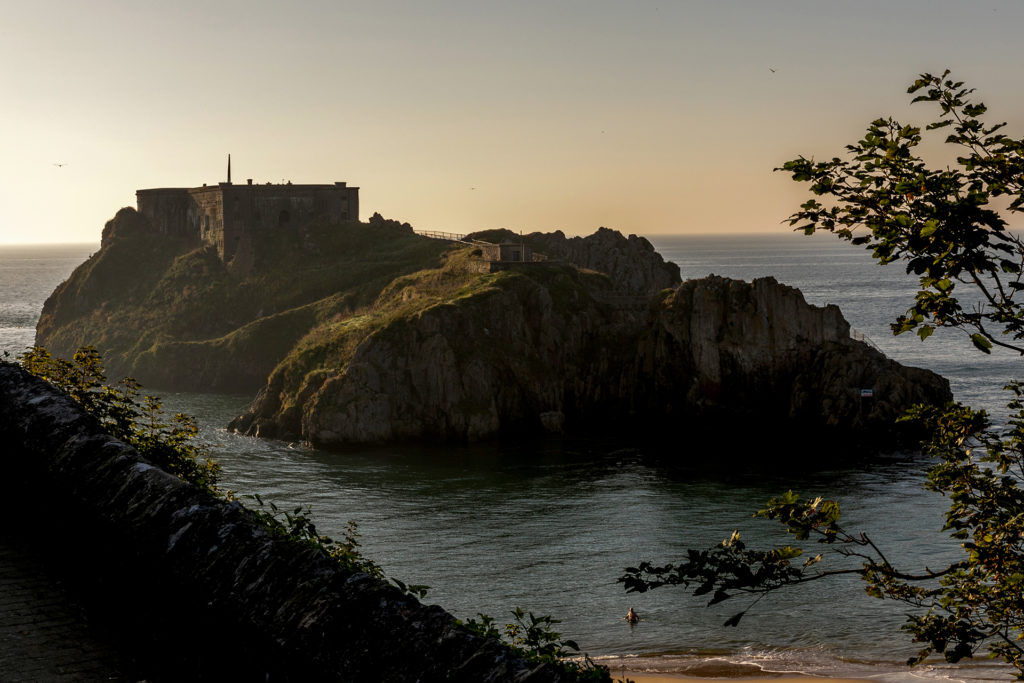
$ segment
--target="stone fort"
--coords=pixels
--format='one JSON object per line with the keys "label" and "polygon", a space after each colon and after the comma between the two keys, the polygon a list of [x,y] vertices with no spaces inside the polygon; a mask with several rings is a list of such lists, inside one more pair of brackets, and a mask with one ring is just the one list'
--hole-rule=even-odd
{"label": "stone fort", "polygon": [[250,232],[274,230],[314,220],[330,224],[359,220],[358,187],[350,187],[344,182],[329,184],[254,184],[250,178],[244,186],[231,183],[231,168],[229,155],[227,181],[215,185],[190,188],[162,188],[137,190],[137,211],[149,218],[155,228],[161,233],[192,238],[215,247],[223,262],[231,261],[244,237]]}

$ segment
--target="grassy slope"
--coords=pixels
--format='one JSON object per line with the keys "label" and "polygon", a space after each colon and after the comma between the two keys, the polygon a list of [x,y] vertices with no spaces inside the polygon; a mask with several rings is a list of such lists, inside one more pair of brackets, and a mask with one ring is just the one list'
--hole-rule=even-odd
{"label": "grassy slope", "polygon": [[[503,271],[495,273],[476,273],[467,268],[467,261],[475,256],[473,248],[463,248],[448,254],[442,267],[420,271],[397,278],[384,289],[373,303],[352,316],[331,320],[310,329],[275,369],[269,381],[266,402],[258,411],[265,417],[275,413],[283,416],[282,422],[296,431],[301,408],[327,379],[343,371],[359,346],[373,335],[384,335],[436,306],[478,305],[485,299],[509,288],[541,286],[547,290],[557,308],[568,310],[583,292],[607,291],[612,286],[605,275],[557,265],[524,271]],[[479,338],[466,338],[465,344],[473,346],[473,353],[480,353]],[[500,356],[506,351],[497,347],[494,352]]]}
{"label": "grassy slope", "polygon": [[[163,388],[214,389],[255,389],[295,342],[313,326],[348,315],[352,310],[370,303],[397,276],[437,264],[449,243],[423,238],[394,225],[308,226],[260,236],[254,240],[257,263],[246,275],[233,276],[210,248],[198,248],[153,232],[145,219],[130,209],[121,211],[105,230],[104,246],[52,294],[40,323],[38,340],[63,355],[86,343],[97,346],[107,359],[112,375],[135,373],[144,383]],[[241,384],[230,382],[231,375],[243,376]]]}

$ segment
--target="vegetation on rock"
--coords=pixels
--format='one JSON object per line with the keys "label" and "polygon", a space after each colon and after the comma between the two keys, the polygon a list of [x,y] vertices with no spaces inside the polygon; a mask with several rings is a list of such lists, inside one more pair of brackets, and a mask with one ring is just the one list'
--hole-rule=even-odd
{"label": "vegetation on rock", "polygon": [[102,248],[58,287],[45,304],[37,330],[37,342],[57,355],[70,356],[78,346],[88,343],[98,349],[114,374],[133,375],[148,385],[171,389],[210,391],[252,391],[262,385],[270,371],[311,327],[339,316],[346,316],[371,302],[395,277],[437,264],[450,245],[415,235],[410,228],[388,221],[337,226],[308,225],[292,230],[252,235],[256,264],[244,272],[234,272],[218,258],[214,249],[155,232],[145,217],[126,207],[106,226]]}
{"label": "vegetation on rock", "polygon": [[[251,231],[237,257],[225,265],[214,250],[156,232],[144,216],[125,208],[106,226],[101,250],[82,265],[47,301],[37,329],[37,342],[66,357],[87,343],[102,353],[113,373],[136,377],[148,385],[173,390],[259,392],[249,410],[232,422],[232,428],[252,435],[303,441],[326,447],[410,440],[461,441],[552,433],[656,432],[670,425],[728,422],[738,411],[768,431],[796,423],[809,440],[831,432],[890,439],[893,414],[913,401],[945,401],[949,390],[934,373],[905,369],[849,339],[847,326],[829,323],[795,291],[773,282],[747,283],[710,278],[680,285],[678,266],[665,262],[646,239],[603,228],[586,237],[490,230],[470,237],[525,242],[547,261],[489,263],[480,244],[446,242],[415,234],[409,226],[375,216],[367,223],[293,225],[282,231]],[[858,386],[879,389],[873,402],[860,401]]]}
{"label": "vegetation on rock", "polygon": [[[166,420],[158,397],[142,394],[140,385],[130,377],[114,385],[108,385],[101,355],[93,348],[83,347],[69,360],[57,358],[43,347],[35,347],[20,356],[20,364],[27,372],[48,382],[68,395],[99,421],[104,431],[136,449],[139,454],[167,472],[225,501],[241,502],[233,492],[220,489],[215,481],[220,468],[193,439],[198,433],[194,418],[180,413]],[[255,494],[242,497],[255,505],[243,506],[250,518],[278,538],[321,549],[348,573],[362,572],[380,583],[389,580],[379,566],[360,552],[358,525],[350,521],[342,540],[335,540],[318,531],[308,506],[285,510]],[[536,616],[517,608],[512,612],[517,621],[507,625],[503,634],[472,620],[461,626],[470,632],[498,640],[504,639],[519,655],[536,664],[549,664],[575,674],[575,680],[611,681],[607,668],[597,665],[586,655],[576,662],[579,649],[575,642],[564,639],[550,627],[560,622],[548,616]],[[390,578],[390,582],[409,595],[424,598],[429,587]],[[490,626],[490,619],[482,617],[484,625]]]}

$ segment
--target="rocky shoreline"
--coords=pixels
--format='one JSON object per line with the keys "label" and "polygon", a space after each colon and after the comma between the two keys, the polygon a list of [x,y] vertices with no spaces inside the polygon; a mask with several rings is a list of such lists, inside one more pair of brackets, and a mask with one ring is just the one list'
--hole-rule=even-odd
{"label": "rocky shoreline", "polygon": [[641,432],[650,436],[686,427],[725,428],[739,423],[759,434],[797,432],[893,445],[911,438],[895,421],[911,404],[950,401],[949,383],[931,371],[901,366],[868,345],[850,338],[849,326],[837,308],[808,306],[799,291],[766,278],[749,283],[714,276],[685,283],[653,298],[644,312],[623,314],[581,291],[571,307],[555,307],[549,292],[532,280],[516,281],[474,303],[436,307],[383,329],[363,340],[347,363],[301,387],[302,401],[286,406],[279,374],[274,374],[249,411],[231,422],[231,428],[250,435],[308,441],[322,447],[410,440],[468,441],[519,434]]}
{"label": "rocky shoreline", "polygon": [[[254,235],[245,269],[222,262],[207,248],[153,233],[146,217],[125,208],[105,228],[103,246],[46,301],[36,340],[61,356],[84,344],[98,347],[112,375],[130,374],[150,388],[192,391],[258,391],[253,405],[230,426],[249,435],[304,441],[323,447],[407,441],[459,442],[549,434],[658,433],[741,423],[751,432],[813,435],[887,445],[909,436],[894,420],[913,403],[942,403],[951,399],[948,383],[930,371],[902,367],[851,336],[838,308],[808,306],[799,291],[766,278],[747,283],[714,276],[681,283],[677,265],[665,262],[646,239],[602,228],[588,237],[491,231],[468,236],[463,242],[443,242],[415,234],[409,225],[375,216],[368,222],[333,226],[305,225],[280,234]],[[544,256],[540,259],[487,265],[485,244],[503,244]]]}

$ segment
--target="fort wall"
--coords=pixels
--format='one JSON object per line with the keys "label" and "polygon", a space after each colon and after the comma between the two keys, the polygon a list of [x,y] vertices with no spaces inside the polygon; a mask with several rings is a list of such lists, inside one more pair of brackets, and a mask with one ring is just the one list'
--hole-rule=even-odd
{"label": "fort wall", "polygon": [[160,233],[196,238],[203,243],[215,246],[225,263],[231,260],[243,236],[249,232],[286,229],[290,226],[316,220],[331,224],[359,220],[358,188],[339,181],[333,184],[277,184],[255,185],[250,181],[243,186],[229,183],[191,188],[166,188],[138,190],[136,194],[138,211],[149,218]]}
{"label": "fort wall", "polygon": [[92,593],[113,635],[136,652],[150,652],[162,680],[309,681],[366,680],[558,683],[579,679],[551,665],[532,666],[496,640],[483,638],[457,627],[454,618],[440,607],[426,606],[393,586],[342,568],[318,548],[273,535],[255,523],[240,505],[219,500],[149,464],[130,447],[104,433],[95,419],[51,386],[13,366],[0,366],[0,439],[2,443],[0,490],[10,510],[22,513],[20,524],[52,547],[54,566],[63,567],[78,589]]}

